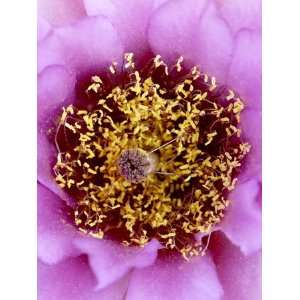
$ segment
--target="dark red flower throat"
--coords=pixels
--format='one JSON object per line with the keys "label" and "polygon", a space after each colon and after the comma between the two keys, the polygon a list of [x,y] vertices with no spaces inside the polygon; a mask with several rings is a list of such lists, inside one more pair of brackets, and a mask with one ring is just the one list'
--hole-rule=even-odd
{"label": "dark red flower throat", "polygon": [[181,56],[173,66],[169,67],[163,62],[160,56],[156,56],[142,68],[136,69],[132,54],[126,54],[121,71],[112,63],[106,75],[93,74],[81,94],[86,99],[79,105],[71,105],[64,108],[56,129],[55,141],[58,152],[57,161],[54,168],[56,182],[75,199],[75,204],[72,208],[72,214],[75,226],[81,231],[97,238],[107,237],[116,239],[126,245],[138,245],[143,247],[153,238],[157,239],[165,249],[179,252],[186,258],[204,253],[206,248],[202,241],[196,238],[198,233],[207,234],[222,220],[226,208],[230,202],[227,198],[228,192],[234,189],[241,164],[250,146],[242,141],[239,125],[241,112],[244,106],[240,98],[232,91],[223,86],[218,85],[215,78],[202,73],[196,66],[188,71],[182,64]]}

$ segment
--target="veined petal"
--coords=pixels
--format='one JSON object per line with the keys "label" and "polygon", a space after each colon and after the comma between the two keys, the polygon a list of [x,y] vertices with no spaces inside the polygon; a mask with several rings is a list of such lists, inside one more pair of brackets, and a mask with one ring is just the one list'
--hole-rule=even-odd
{"label": "veined petal", "polygon": [[38,133],[37,137],[38,149],[38,178],[39,182],[46,186],[55,193],[66,199],[66,194],[59,188],[54,179],[52,167],[57,154],[54,143],[50,142],[48,137],[49,133],[48,130],[54,126],[55,113],[58,113],[58,109],[65,104],[67,99],[71,95],[75,85],[75,78],[74,73],[70,73],[64,66],[54,65],[55,66],[50,66],[43,70],[38,78]]}
{"label": "veined petal", "polygon": [[63,64],[76,73],[83,73],[92,70],[98,70],[108,66],[114,61],[121,63],[123,51],[123,47],[116,31],[108,20],[102,16],[96,17],[87,17],[73,24],[55,29],[52,34],[39,45],[38,54],[38,69],[40,71],[47,66],[55,64]]}
{"label": "veined petal", "polygon": [[53,25],[58,26],[70,23],[75,21],[85,15],[85,12],[82,0],[38,0],[38,11],[39,15],[44,17],[49,23]]}
{"label": "veined petal", "polygon": [[97,288],[103,288],[122,277],[133,268],[141,268],[150,265],[154,263],[157,255],[157,250],[159,247],[159,243],[155,240],[152,241],[143,248],[133,247],[126,247],[117,243],[117,242],[106,240],[99,240],[92,238],[86,237],[84,238],[80,238],[75,241],[75,245],[84,253],[88,254],[91,267],[98,281]]}
{"label": "veined petal", "polygon": [[100,1],[96,0],[84,0],[85,7],[88,15],[92,16],[99,15],[106,16],[111,22],[118,32],[124,46],[124,51],[129,52],[134,52],[136,56],[143,55],[147,51],[149,46],[147,41],[146,32],[148,25],[154,10],[168,0],[145,0],[141,1],[135,0],[129,0],[125,1],[121,0],[104,0]]}
{"label": "veined petal", "polygon": [[258,251],[261,247],[261,212],[259,203],[261,195],[260,185],[258,179],[253,179],[246,182],[238,184],[234,191],[229,196],[231,202],[225,215],[224,219],[220,225],[221,229],[231,241],[235,245],[239,246],[242,252],[247,255]]}
{"label": "veined petal", "polygon": [[230,62],[233,48],[233,40],[229,29],[223,19],[218,15],[218,11],[214,2],[202,0],[198,1],[194,0],[182,1],[170,1],[157,10],[150,22],[148,34],[150,44],[154,53],[159,53],[170,62],[182,55],[187,61],[193,64],[199,64],[203,71],[211,75],[216,76],[219,81],[224,83]]}
{"label": "veined petal", "polygon": [[244,29],[256,30],[260,30],[261,26],[261,0],[216,0],[219,9],[222,17],[224,18],[234,34],[236,34],[239,30]]}
{"label": "veined petal", "polygon": [[212,243],[214,246],[212,252],[219,278],[224,289],[224,296],[223,300],[230,300],[234,299],[243,300],[261,300],[261,250],[254,252],[250,255],[245,256],[239,249],[239,248],[231,244],[224,236],[219,234],[218,236],[214,236]]}
{"label": "veined petal", "polygon": [[71,95],[72,95],[76,80],[75,74],[71,72],[63,66],[59,65],[52,65],[47,68],[39,75],[38,80],[38,121],[41,123],[49,117],[49,113],[53,113],[54,110],[61,107],[66,99]]}
{"label": "veined petal", "polygon": [[106,300],[120,300],[124,299],[128,283],[128,277],[125,276],[120,280],[106,288],[96,292],[95,287],[97,282],[95,277],[89,266],[88,260],[86,256],[79,256],[81,257],[72,258],[65,260],[58,264],[50,266],[41,262],[38,263],[38,300],[97,300],[101,299]]}
{"label": "veined petal", "polygon": [[142,269],[134,270],[131,277],[127,293],[127,299],[134,300],[158,300],[162,299],[167,300],[222,300],[223,290],[218,278],[214,264],[208,253],[206,256],[193,258],[191,261],[187,262],[182,257],[160,259],[153,265]]}
{"label": "veined petal", "polygon": [[37,34],[37,38],[38,42],[39,42],[45,38],[51,31],[51,26],[44,18],[40,17],[38,19]]}
{"label": "veined petal", "polygon": [[67,224],[65,219],[66,217],[64,203],[55,195],[43,186],[38,185],[38,257],[44,262],[48,264],[54,264],[59,262],[67,257],[78,255],[78,250],[73,246],[72,241],[78,234],[74,228]]}
{"label": "veined petal", "polygon": [[228,74],[227,81],[228,86],[232,87],[243,99],[247,107],[254,109],[261,110],[261,34],[258,32],[246,30],[241,30],[235,38],[235,46],[232,60]]}
{"label": "veined petal", "polygon": [[242,115],[241,120],[241,127],[243,134],[244,138],[251,144],[251,149],[249,155],[247,156],[243,170],[239,177],[239,181],[242,182],[246,181],[254,177],[260,180],[261,178],[261,167],[262,155],[261,151],[262,143],[262,138],[261,134],[262,128],[262,116],[261,111],[256,109],[246,108]]}

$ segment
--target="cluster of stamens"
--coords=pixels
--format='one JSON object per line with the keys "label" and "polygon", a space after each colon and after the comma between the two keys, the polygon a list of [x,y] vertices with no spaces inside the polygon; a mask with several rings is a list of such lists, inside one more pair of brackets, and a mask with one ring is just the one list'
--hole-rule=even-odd
{"label": "cluster of stamens", "polygon": [[[55,140],[58,151],[57,161],[54,167],[55,179],[59,186],[69,192],[75,200],[73,211],[74,224],[82,231],[97,238],[115,238],[127,246],[134,245],[143,246],[155,237],[165,249],[178,251],[186,258],[203,253],[207,246],[194,238],[197,233],[209,233],[215,225],[221,221],[225,210],[230,202],[227,198],[228,192],[234,189],[241,163],[250,148],[249,144],[242,141],[239,125],[241,112],[244,106],[240,98],[232,91],[217,85],[215,78],[202,73],[196,66],[187,72],[182,63],[182,56],[170,69],[158,55],[140,70],[136,69],[132,54],[125,54],[122,70],[118,70],[116,64],[110,65],[107,78],[94,75],[86,89],[86,99],[93,99],[94,103],[87,108],[69,106],[64,108],[56,131]],[[109,78],[115,85],[108,89],[106,82]]]}

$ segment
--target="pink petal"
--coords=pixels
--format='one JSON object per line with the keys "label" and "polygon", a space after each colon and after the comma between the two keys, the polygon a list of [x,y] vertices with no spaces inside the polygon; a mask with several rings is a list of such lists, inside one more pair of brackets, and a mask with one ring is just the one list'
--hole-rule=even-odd
{"label": "pink petal", "polygon": [[227,84],[240,94],[248,107],[261,110],[261,36],[259,32],[244,30],[240,31],[235,40],[235,47],[232,61],[227,79]]}
{"label": "pink petal", "polygon": [[40,17],[38,19],[37,34],[37,38],[38,42],[44,39],[51,31],[51,25],[44,19]]}
{"label": "pink petal", "polygon": [[261,28],[261,10],[262,12],[261,4],[261,0],[225,0],[227,1],[221,0],[216,0],[219,9],[222,16],[230,27],[233,33],[236,34],[239,30],[243,29],[247,29],[258,30]]}
{"label": "pink petal", "polygon": [[38,0],[38,9],[39,15],[45,18],[50,24],[55,25],[64,25],[75,21],[85,15],[85,11],[83,5],[82,0]]}
{"label": "pink petal", "polygon": [[124,45],[124,50],[127,52],[133,52],[137,55],[144,54],[148,48],[148,44],[146,34],[147,26],[154,10],[167,0],[145,0],[141,1],[133,0],[129,0],[125,1],[121,0],[104,0],[100,1],[96,0],[84,0],[85,7],[88,15],[93,16],[101,14],[100,15],[106,16],[117,30],[121,38]]}
{"label": "pink petal", "polygon": [[54,30],[51,30],[47,36],[42,40],[38,43],[38,44],[37,63],[38,61],[37,68],[38,74],[39,74],[47,67],[55,65],[64,65],[65,63],[65,59],[63,53],[63,45],[62,41],[57,35]]}
{"label": "pink petal", "polygon": [[120,278],[133,268],[141,268],[153,264],[156,258],[159,245],[157,241],[153,240],[144,248],[130,247],[130,248],[123,246],[116,242],[107,240],[99,240],[92,238],[85,237],[75,241],[76,246],[83,252],[88,254],[91,267],[97,277],[98,283],[97,288],[103,288]]}
{"label": "pink petal", "polygon": [[149,41],[154,53],[158,53],[164,56],[164,58],[170,61],[177,58],[178,56],[183,55],[187,58],[192,58],[189,56],[195,56],[195,52],[192,52],[198,45],[196,38],[196,32],[195,27],[199,27],[201,16],[205,10],[206,1],[201,0],[199,1],[194,0],[180,1],[174,0],[176,1],[169,1],[155,12],[150,22],[148,31],[149,37]]}
{"label": "pink petal", "polygon": [[153,265],[142,269],[134,270],[130,280],[127,294],[127,298],[131,300],[161,300],[220,300],[222,296],[223,292],[222,286],[220,285],[214,264],[209,255],[196,257],[187,263],[183,258],[179,257],[167,258],[160,259]]}
{"label": "pink petal", "polygon": [[187,61],[193,64],[199,64],[203,71],[217,77],[219,81],[224,83],[226,74],[227,73],[232,54],[233,42],[230,32],[224,21],[219,16],[214,1],[196,0],[176,1],[170,1],[157,10],[151,20],[148,31],[150,44],[154,52],[160,54],[170,62],[182,55]]}
{"label": "pink petal", "polygon": [[75,86],[76,79],[74,73],[70,72],[65,67],[57,65],[53,65],[45,69],[38,77],[38,121],[43,122],[48,116],[52,112],[56,109],[62,107],[64,101],[66,100],[68,96],[72,95],[72,92]]}
{"label": "pink petal", "polygon": [[73,199],[63,190],[56,183],[54,178],[53,167],[55,163],[55,159],[57,156],[57,151],[54,147],[49,141],[44,130],[38,131],[37,140],[38,153],[37,164],[37,175],[39,183],[46,187],[61,199],[63,199],[66,203],[71,204],[73,203]]}
{"label": "pink petal", "polygon": [[244,140],[251,144],[251,150],[246,159],[243,171],[239,177],[240,181],[245,181],[250,179],[254,177],[261,178],[262,147],[262,138],[261,134],[262,130],[262,126],[261,124],[262,120],[261,111],[252,109],[247,107],[246,110],[242,113],[241,120],[241,127],[243,134]]}
{"label": "pink petal", "polygon": [[55,149],[54,142],[50,142],[48,130],[54,126],[55,118],[55,113],[57,113],[63,104],[66,104],[66,99],[70,96],[75,85],[75,77],[73,73],[71,73],[62,66],[56,66],[58,65],[48,67],[39,75],[38,80],[38,142],[38,180],[54,192],[64,198],[66,198],[66,196],[54,181],[53,172],[52,168],[58,151]]}
{"label": "pink petal", "polygon": [[75,229],[66,223],[65,207],[63,202],[59,198],[44,187],[38,184],[38,257],[44,262],[50,264],[54,264],[62,260],[67,257],[77,255],[79,251],[73,246],[72,241],[77,235],[77,233]]}
{"label": "pink petal", "polygon": [[239,251],[238,247],[233,246],[223,235],[212,241],[214,243],[213,256],[221,283],[224,289],[224,296],[223,300],[231,300],[235,299],[240,300],[261,300],[261,251],[254,252],[252,255],[246,256]]}
{"label": "pink petal", "polygon": [[109,65],[114,61],[121,63],[123,52],[123,47],[118,36],[116,31],[108,20],[102,16],[96,17],[87,17],[69,26],[61,27],[54,30],[53,34],[43,41],[39,46],[38,53],[39,57],[38,62],[39,72],[48,65],[59,64],[64,64],[71,70],[75,71],[77,74],[92,70],[96,72]]}
{"label": "pink petal", "polygon": [[119,281],[100,291],[95,291],[96,279],[90,269],[86,256],[79,256],[81,257],[71,258],[60,263],[52,266],[47,265],[42,262],[39,262],[38,267],[38,299],[41,300],[120,300],[124,299],[128,282],[128,277],[124,277]]}
{"label": "pink petal", "polygon": [[223,221],[220,225],[221,229],[231,241],[231,242],[240,247],[242,252],[247,255],[257,251],[257,250],[261,248],[261,211],[259,203],[259,200],[261,196],[261,188],[258,180],[253,179],[243,183],[237,184],[236,189],[228,196],[231,202]]}
{"label": "pink petal", "polygon": [[114,2],[111,0],[104,0],[100,1],[94,0],[85,0],[83,1],[86,12],[88,16],[96,16],[100,14],[109,17],[113,17],[116,13],[116,8]]}

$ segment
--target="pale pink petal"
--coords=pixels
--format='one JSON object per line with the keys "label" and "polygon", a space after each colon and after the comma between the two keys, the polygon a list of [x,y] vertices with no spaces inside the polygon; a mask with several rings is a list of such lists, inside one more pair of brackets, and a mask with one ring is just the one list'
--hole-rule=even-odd
{"label": "pale pink petal", "polygon": [[127,295],[127,299],[134,300],[192,300],[222,300],[223,290],[218,278],[214,264],[208,253],[206,256],[201,256],[193,258],[191,261],[187,262],[183,258],[178,256],[176,257],[159,259],[154,265],[141,269],[134,270],[130,280]]}
{"label": "pale pink petal", "polygon": [[68,198],[65,193],[59,188],[54,179],[54,174],[52,168],[55,162],[57,155],[57,150],[55,147],[54,141],[51,141],[49,137],[49,129],[55,127],[55,123],[56,114],[60,113],[61,107],[65,104],[67,99],[71,95],[75,85],[75,78],[74,73],[71,73],[62,66],[55,65],[45,68],[38,77],[38,131],[37,135],[38,153],[38,181],[46,186],[55,193],[66,199]]}
{"label": "pale pink petal", "polygon": [[261,28],[261,0],[216,0],[219,9],[222,16],[226,21],[226,22],[230,27],[233,33],[236,34],[239,30],[243,29],[247,29],[258,30]]}
{"label": "pale pink petal", "polygon": [[169,61],[177,58],[181,55],[183,55],[187,58],[194,58],[197,51],[195,48],[199,45],[196,39],[196,26],[198,29],[201,18],[205,10],[206,4],[206,0],[199,0],[201,1],[194,0],[180,1],[176,0],[174,1],[169,1],[155,12],[150,22],[148,32],[150,45],[155,53],[163,55],[163,57]]}
{"label": "pale pink petal", "polygon": [[261,110],[261,36],[259,32],[244,30],[240,31],[235,40],[235,46],[232,60],[227,79],[227,84],[238,93],[243,99],[248,107],[254,109]]}
{"label": "pale pink petal", "polygon": [[229,196],[231,202],[225,215],[224,219],[220,225],[220,229],[224,232],[231,242],[240,247],[241,251],[245,254],[251,254],[261,248],[261,210],[259,202],[261,195],[261,187],[259,181],[255,178],[246,182],[238,184],[236,188]]}
{"label": "pale pink petal", "polygon": [[40,71],[47,66],[55,64],[64,64],[71,70],[76,72],[76,74],[91,71],[98,71],[110,65],[114,61],[120,64],[123,56],[123,47],[116,31],[108,20],[102,16],[96,17],[87,17],[71,25],[58,28],[52,31],[54,32],[40,44],[38,50],[38,69]]}
{"label": "pale pink petal", "polygon": [[64,56],[63,46],[63,42],[62,41],[57,35],[54,30],[51,30],[47,36],[38,43],[37,60],[37,70],[39,75],[46,67],[47,67],[55,65],[62,65],[66,64]]}
{"label": "pale pink petal", "polygon": [[78,255],[78,250],[73,246],[72,241],[78,234],[74,228],[69,224],[67,223],[66,214],[66,209],[65,204],[57,196],[41,185],[38,185],[38,251],[38,257],[44,262],[50,264],[54,264],[70,256]]}
{"label": "pale pink petal", "polygon": [[37,34],[37,38],[38,42],[44,39],[51,31],[51,25],[43,18],[39,17],[38,19]]}
{"label": "pale pink petal", "polygon": [[41,262],[38,263],[38,299],[41,300],[123,300],[125,295],[128,284],[128,276],[123,278],[115,283],[100,291],[96,291],[95,288],[97,282],[89,266],[88,260],[86,256],[79,256],[81,257],[71,258],[66,260],[58,264],[50,266]]}
{"label": "pale pink petal", "polygon": [[100,1],[96,0],[84,0],[86,11],[89,16],[101,15],[106,16],[117,30],[120,36],[126,52],[134,52],[137,56],[145,54],[149,47],[146,34],[148,24],[155,9],[167,0],[145,0],[141,1],[135,0],[129,0],[125,1],[121,0],[104,0]]}
{"label": "pale pink petal", "polygon": [[261,134],[262,130],[262,114],[260,110],[250,109],[252,108],[246,108],[241,117],[241,127],[243,134],[244,140],[251,144],[251,150],[246,159],[243,170],[239,177],[240,181],[245,181],[250,179],[254,177],[260,179],[261,179],[262,146],[262,138]]}
{"label": "pale pink petal", "polygon": [[244,181],[254,176],[261,178],[261,123],[262,119],[261,114],[261,37],[259,32],[245,30],[241,30],[238,34],[235,40],[235,47],[232,61],[227,78],[227,84],[241,96],[245,104],[246,108],[241,117],[241,126],[245,140],[251,144],[251,151],[247,157],[245,167],[240,177],[241,180]]}
{"label": "pale pink petal", "polygon": [[199,64],[203,71],[211,75],[216,76],[219,81],[224,83],[231,59],[233,47],[233,40],[229,29],[224,21],[219,15],[214,1],[195,0],[180,1],[176,0],[167,2],[167,3],[157,10],[151,20],[148,31],[150,44],[154,52],[160,54],[169,62],[174,62],[174,59],[182,55],[190,64]]}
{"label": "pale pink petal", "polygon": [[220,235],[211,242],[214,243],[213,256],[221,283],[224,289],[224,296],[223,300],[260,300],[262,296],[261,293],[261,250],[257,251],[250,255],[246,256],[240,251],[238,247],[234,246],[223,236]]}
{"label": "pale pink petal", "polygon": [[78,248],[84,253],[88,254],[91,267],[97,277],[98,283],[97,288],[101,288],[105,287],[123,276],[133,268],[141,268],[150,265],[154,263],[157,255],[157,250],[159,246],[158,242],[154,240],[145,246],[145,248],[131,247],[125,247],[117,242],[106,240],[99,240],[92,238],[85,237],[76,240],[75,243]]}
{"label": "pale pink petal", "polygon": [[75,85],[76,81],[75,74],[71,72],[63,66],[57,65],[53,65],[45,69],[38,77],[38,120],[41,124],[46,120],[50,113],[59,108],[60,109],[65,101],[73,92]]}
{"label": "pale pink petal", "polygon": [[37,149],[38,149],[37,168],[38,182],[49,189],[56,195],[63,199],[66,203],[71,204],[73,203],[73,199],[63,190],[59,187],[54,178],[53,167],[55,163],[55,159],[57,156],[57,151],[53,145],[49,141],[46,135],[46,131],[38,131],[37,138]]}
{"label": "pale pink petal", "polygon": [[84,5],[86,12],[88,16],[96,16],[100,14],[111,18],[116,14],[116,8],[113,0],[104,0],[100,1],[96,0],[83,0]]}
{"label": "pale pink petal", "polygon": [[46,19],[50,24],[55,25],[64,25],[75,21],[84,16],[85,12],[82,0],[38,0],[38,14]]}

